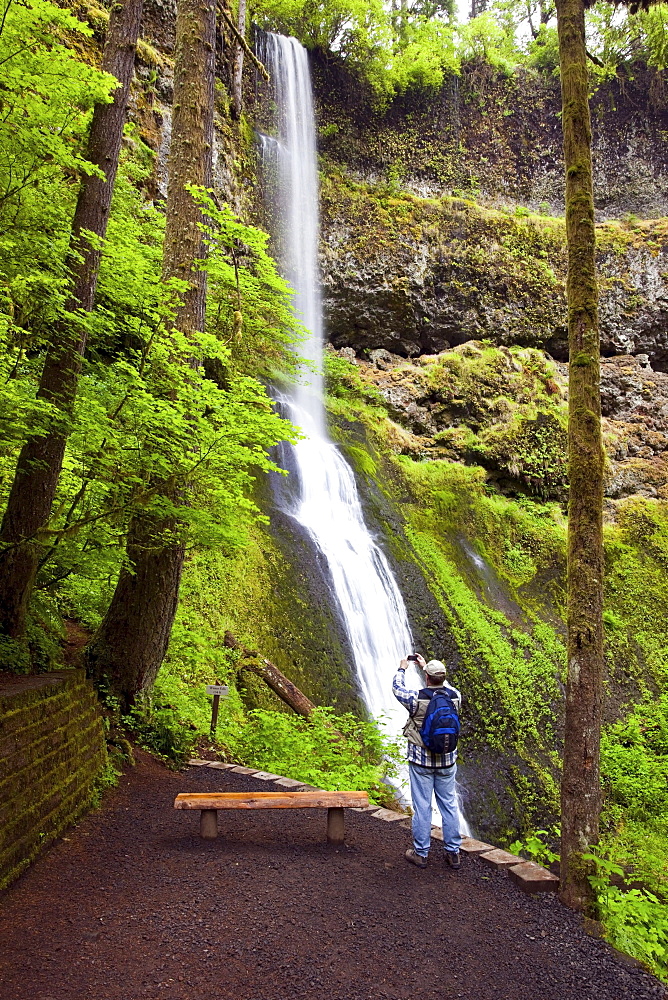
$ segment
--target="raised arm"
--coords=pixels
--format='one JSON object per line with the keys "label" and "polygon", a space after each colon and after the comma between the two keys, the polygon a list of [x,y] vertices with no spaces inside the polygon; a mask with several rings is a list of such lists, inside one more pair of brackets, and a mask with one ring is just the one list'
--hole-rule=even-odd
{"label": "raised arm", "polygon": [[[418,701],[418,691],[408,688],[405,681],[405,672],[409,665],[407,659],[402,659],[398,669],[393,680],[392,690],[395,697],[408,711],[412,715],[417,711]],[[421,666],[424,662],[420,656],[418,662],[422,661]]]}

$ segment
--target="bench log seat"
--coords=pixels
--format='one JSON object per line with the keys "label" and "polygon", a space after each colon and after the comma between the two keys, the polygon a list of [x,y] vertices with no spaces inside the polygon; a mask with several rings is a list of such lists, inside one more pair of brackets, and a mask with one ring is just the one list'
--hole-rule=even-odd
{"label": "bench log seat", "polygon": [[218,810],[279,809],[304,808],[324,808],[328,809],[327,826],[327,839],[329,843],[340,844],[344,842],[344,808],[349,807],[357,808],[368,806],[368,794],[363,791],[328,791],[233,792],[181,793],[175,797],[174,808],[181,810],[200,810],[200,835],[205,839],[214,839],[218,836],[217,819]]}

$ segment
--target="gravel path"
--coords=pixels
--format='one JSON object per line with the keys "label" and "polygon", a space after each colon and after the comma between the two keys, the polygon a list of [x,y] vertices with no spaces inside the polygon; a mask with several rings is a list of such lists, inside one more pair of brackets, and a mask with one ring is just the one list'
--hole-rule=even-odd
{"label": "gravel path", "polygon": [[207,843],[197,837],[198,813],[174,812],[171,802],[178,791],[258,790],[258,780],[205,767],[174,775],[143,753],[99,811],[85,819],[0,897],[0,997],[4,1000],[188,1000],[201,997],[218,1000],[529,1000],[665,1000],[667,992],[654,978],[621,962],[608,946],[583,934],[578,919],[551,897],[526,897],[503,876],[466,857],[459,873],[447,869],[435,847],[427,870],[412,868],[403,859],[409,831],[361,813],[346,811],[347,844],[339,849],[326,845],[324,810],[223,813],[218,824],[227,834]]}

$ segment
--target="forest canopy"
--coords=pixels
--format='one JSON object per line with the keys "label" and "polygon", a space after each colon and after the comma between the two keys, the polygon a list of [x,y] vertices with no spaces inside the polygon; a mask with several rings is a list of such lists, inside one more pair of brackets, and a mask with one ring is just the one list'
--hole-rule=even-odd
{"label": "forest canopy", "polygon": [[[464,19],[454,3],[434,3],[405,0],[388,5],[380,0],[329,0],[325,3],[314,3],[309,0],[255,0],[251,14],[260,27],[294,34],[306,47],[336,54],[366,79],[381,100],[410,89],[434,89],[441,86],[446,75],[459,74],[462,64],[478,59],[508,74],[521,66],[557,76],[559,63],[555,4],[550,0],[501,0],[475,5],[476,16]],[[627,9],[599,0],[587,10],[587,35],[592,83],[614,76],[621,67],[629,74],[635,63],[642,63],[661,72],[668,66],[668,4],[659,4],[632,14]]]}

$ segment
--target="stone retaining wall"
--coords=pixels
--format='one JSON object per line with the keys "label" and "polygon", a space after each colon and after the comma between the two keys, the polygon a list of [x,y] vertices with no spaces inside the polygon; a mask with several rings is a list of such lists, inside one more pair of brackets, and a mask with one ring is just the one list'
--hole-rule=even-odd
{"label": "stone retaining wall", "polygon": [[83,670],[65,670],[44,675],[0,677],[0,888],[4,888],[54,839],[90,805],[95,781],[106,763],[106,752],[101,711],[96,695]]}

